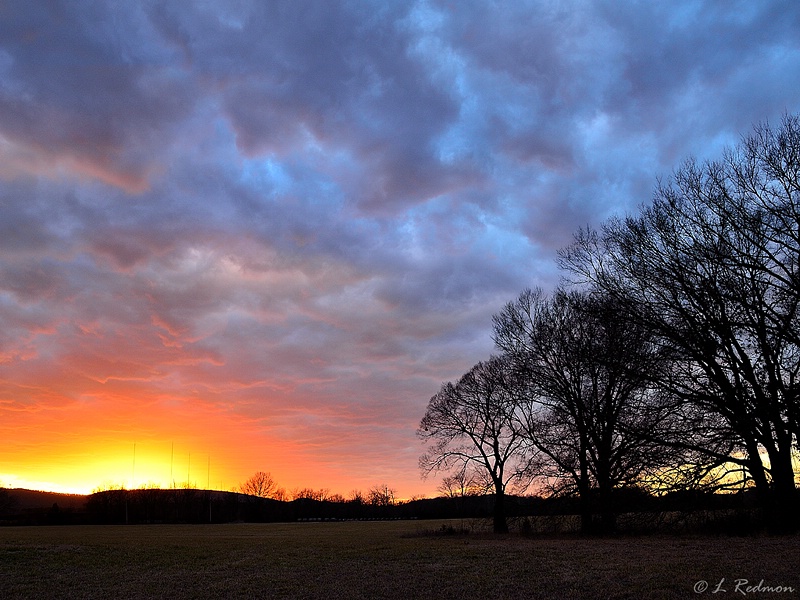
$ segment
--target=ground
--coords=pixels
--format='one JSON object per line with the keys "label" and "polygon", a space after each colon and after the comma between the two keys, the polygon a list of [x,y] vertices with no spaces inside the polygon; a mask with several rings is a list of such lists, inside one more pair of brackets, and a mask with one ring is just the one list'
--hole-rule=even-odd
{"label": "ground", "polygon": [[267,524],[25,527],[0,527],[0,598],[171,598],[348,598],[445,598],[672,599],[713,596],[800,597],[800,537],[679,537],[651,536],[588,540],[573,536],[547,537],[499,536],[483,533],[449,536],[434,534],[443,524],[422,521]]}

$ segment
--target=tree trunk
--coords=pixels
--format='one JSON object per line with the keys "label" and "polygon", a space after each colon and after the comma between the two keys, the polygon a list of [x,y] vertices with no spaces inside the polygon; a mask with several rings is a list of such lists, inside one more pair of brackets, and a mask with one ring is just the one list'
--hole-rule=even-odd
{"label": "tree trunk", "polygon": [[771,494],[770,487],[758,449],[756,442],[752,440],[747,440],[746,445],[748,464],[748,469],[755,483],[757,499],[762,510],[768,510],[769,499]]}
{"label": "tree trunk", "polygon": [[791,486],[785,485],[780,486],[776,485],[773,494],[772,510],[768,513],[767,526],[770,532],[780,534],[792,534],[797,532],[800,528],[800,519],[798,516],[798,495],[796,488],[792,485]]}
{"label": "tree trunk", "polygon": [[593,516],[591,490],[588,485],[581,485],[579,488],[579,500],[580,522],[580,531],[582,535],[587,536],[593,534]]}
{"label": "tree trunk", "polygon": [[616,528],[616,515],[614,510],[612,497],[613,489],[609,482],[601,482],[598,489],[598,502],[600,510],[600,516],[599,533],[602,535],[609,535],[615,532]]}
{"label": "tree trunk", "polygon": [[507,534],[509,530],[507,522],[505,506],[505,496],[502,484],[495,484],[495,495],[493,513],[493,531],[497,534]]}
{"label": "tree trunk", "polygon": [[771,502],[767,509],[767,525],[769,530],[775,533],[795,533],[800,527],[800,519],[797,506],[798,496],[794,480],[795,475],[793,469],[791,453],[777,451],[769,457],[773,486],[771,492]]}

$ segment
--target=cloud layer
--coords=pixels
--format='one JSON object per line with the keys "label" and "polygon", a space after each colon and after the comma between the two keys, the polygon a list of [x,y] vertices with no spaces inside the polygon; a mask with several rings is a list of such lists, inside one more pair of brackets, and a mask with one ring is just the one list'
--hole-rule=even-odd
{"label": "cloud layer", "polygon": [[[457,377],[491,352],[490,316],[525,287],[556,284],[555,251],[569,242],[575,229],[646,203],[656,180],[690,155],[712,159],[757,122],[800,110],[800,4],[775,1],[646,3],[592,2],[294,2],[12,2],[0,8],[0,429],[0,479],[60,482],[45,460],[60,455],[59,468],[75,473],[102,455],[101,444],[174,447],[215,459],[217,484],[229,488],[256,470],[269,470],[286,486],[330,487],[343,493],[386,480],[404,496],[436,488],[418,480],[415,426],[442,381]],[[105,479],[132,481],[121,458]]]}

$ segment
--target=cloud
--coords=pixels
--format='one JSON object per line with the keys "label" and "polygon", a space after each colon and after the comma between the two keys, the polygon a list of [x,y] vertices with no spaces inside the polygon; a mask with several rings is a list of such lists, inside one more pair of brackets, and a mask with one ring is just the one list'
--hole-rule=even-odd
{"label": "cloud", "polygon": [[117,7],[91,4],[80,7],[57,3],[37,4],[15,3],[6,9],[7,15],[0,29],[4,42],[0,60],[3,84],[0,88],[0,131],[3,155],[21,173],[57,176],[64,172],[101,181],[134,194],[148,189],[149,174],[159,166],[150,152],[168,140],[172,126],[191,111],[193,95],[177,68],[170,67],[171,57],[150,34],[148,24],[135,6]]}

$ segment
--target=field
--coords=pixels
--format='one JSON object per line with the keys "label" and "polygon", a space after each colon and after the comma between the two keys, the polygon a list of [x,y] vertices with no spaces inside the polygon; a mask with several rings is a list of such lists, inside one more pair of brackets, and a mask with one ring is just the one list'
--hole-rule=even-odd
{"label": "field", "polygon": [[[549,537],[496,536],[480,533],[457,537],[433,534],[443,523],[415,521],[270,524],[28,527],[0,527],[0,598],[20,599],[63,598],[322,598],[326,599],[389,598],[443,598],[676,599],[709,596],[721,581],[727,597],[800,597],[800,537],[625,537],[592,541],[571,536]],[[795,591],[769,592],[767,587],[792,587]]]}

